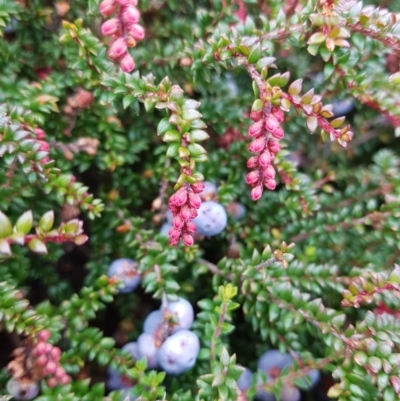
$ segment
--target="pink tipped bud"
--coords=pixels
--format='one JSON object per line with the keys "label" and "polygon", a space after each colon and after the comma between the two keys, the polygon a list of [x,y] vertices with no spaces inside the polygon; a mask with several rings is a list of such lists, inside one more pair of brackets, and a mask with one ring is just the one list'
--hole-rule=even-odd
{"label": "pink tipped bud", "polygon": [[173,222],[173,227],[179,230],[180,229],[184,226],[185,222],[184,221],[180,215],[178,215],[174,217]]}
{"label": "pink tipped bud", "polygon": [[253,201],[256,201],[261,198],[263,191],[262,185],[261,187],[260,185],[255,187],[251,190],[251,192],[250,196]]}
{"label": "pink tipped bud", "polygon": [[57,365],[56,363],[52,361],[48,361],[48,362],[45,367],[44,366],[43,372],[45,376],[49,374],[53,374],[56,370],[57,369]]}
{"label": "pink tipped bud", "polygon": [[265,179],[274,179],[276,174],[275,168],[271,165],[269,165],[264,171],[264,175]]}
{"label": "pink tipped bud", "polygon": [[42,341],[38,342],[32,352],[33,355],[35,356],[44,355],[42,354],[46,353],[46,343]]}
{"label": "pink tipped bud", "polygon": [[186,190],[182,189],[175,193],[175,205],[179,207],[183,206],[187,201],[188,199],[188,194]]}
{"label": "pink tipped bud", "polygon": [[259,165],[264,169],[269,165],[271,164],[272,159],[270,151],[267,149],[265,149],[263,153],[260,154],[259,159]]}
{"label": "pink tipped bud", "polygon": [[138,9],[136,7],[132,6],[128,6],[124,11],[122,15],[123,20],[125,24],[129,26],[133,24],[136,24],[140,19],[140,13]]}
{"label": "pink tipped bud", "polygon": [[178,214],[180,210],[180,207],[178,207],[174,205],[169,204],[169,209],[173,215]]}
{"label": "pink tipped bud", "polygon": [[124,72],[129,73],[134,70],[135,66],[135,64],[134,60],[130,54],[128,52],[122,59],[120,63],[120,66],[121,68]]}
{"label": "pink tipped bud", "polygon": [[184,231],[188,233],[194,233],[196,231],[196,227],[195,223],[194,223],[191,221],[187,221],[184,228]]}
{"label": "pink tipped bud", "polygon": [[65,370],[60,365],[56,370],[54,374],[54,377],[59,380],[63,378],[66,374]]}
{"label": "pink tipped bud", "polygon": [[260,175],[259,171],[258,170],[254,170],[247,174],[246,179],[246,183],[249,185],[254,185],[258,182]]}
{"label": "pink tipped bud", "polygon": [[261,110],[259,111],[251,111],[250,114],[250,119],[256,122],[260,120],[261,120],[261,119],[263,115],[263,111]]}
{"label": "pink tipped bud", "polygon": [[36,366],[43,367],[47,364],[48,360],[48,358],[44,355],[40,355],[36,360]]}
{"label": "pink tipped bud", "polygon": [[179,244],[179,239],[173,239],[169,238],[169,243],[171,246],[175,246]]}
{"label": "pink tipped bud", "polygon": [[189,205],[194,208],[199,209],[201,205],[201,200],[200,196],[192,192],[190,193],[189,194]]}
{"label": "pink tipped bud", "polygon": [[266,178],[264,181],[264,184],[266,188],[270,190],[274,190],[276,187],[276,182],[274,178],[270,179]]}
{"label": "pink tipped bud", "polygon": [[52,351],[53,347],[51,344],[47,343],[45,345],[45,351],[46,353],[50,353]]}
{"label": "pink tipped bud", "polygon": [[126,54],[127,50],[127,46],[124,38],[119,38],[112,44],[108,52],[108,55],[111,60],[115,61],[119,60]]}
{"label": "pink tipped bud", "polygon": [[35,135],[38,140],[42,140],[44,139],[46,135],[44,131],[45,130],[43,130],[39,128],[35,128],[34,131],[34,133]]}
{"label": "pink tipped bud", "polygon": [[263,130],[263,121],[261,120],[259,121],[254,123],[249,127],[248,132],[249,136],[253,137],[257,137],[262,134]]}
{"label": "pink tipped bud", "polygon": [[180,215],[183,220],[185,221],[190,220],[191,216],[191,209],[188,205],[184,205],[181,209],[180,211]]}
{"label": "pink tipped bud", "polygon": [[191,187],[194,193],[198,194],[202,192],[204,190],[205,186],[203,182],[199,181],[194,184],[191,185]]}
{"label": "pink tipped bud", "polygon": [[169,230],[169,239],[172,240],[179,240],[181,234],[180,230],[177,229],[173,227]]}
{"label": "pink tipped bud", "polygon": [[48,152],[50,149],[50,147],[48,143],[44,141],[37,141],[40,145],[40,146],[39,150]]}
{"label": "pink tipped bud", "polygon": [[280,126],[278,121],[274,115],[270,114],[269,114],[265,120],[265,129],[269,131],[270,132],[276,129]]}
{"label": "pink tipped bud", "polygon": [[274,138],[279,139],[279,140],[284,138],[284,131],[279,125],[275,130],[271,130],[271,133]]}
{"label": "pink tipped bud", "polygon": [[61,356],[61,349],[58,347],[53,347],[50,353],[51,358],[55,361],[59,361],[59,360]]}
{"label": "pink tipped bud", "polygon": [[280,144],[276,140],[270,139],[268,142],[268,147],[271,153],[272,153],[276,154],[280,152],[281,148]]}
{"label": "pink tipped bud", "polygon": [[266,139],[264,138],[258,138],[249,144],[248,148],[251,153],[257,153],[261,152],[264,148],[266,144]]}
{"label": "pink tipped bud", "polygon": [[253,156],[248,159],[246,164],[248,169],[253,169],[257,167],[258,167],[258,156]]}
{"label": "pink tipped bud", "polygon": [[275,117],[280,124],[284,119],[284,114],[282,110],[276,107],[273,107],[271,110],[272,113]]}
{"label": "pink tipped bud", "polygon": [[39,341],[47,342],[51,335],[51,333],[47,330],[41,330],[37,335],[38,342]]}
{"label": "pink tipped bud", "polygon": [[104,16],[109,16],[113,14],[116,10],[117,3],[116,0],[105,0],[101,2],[99,8],[100,13]]}
{"label": "pink tipped bud", "polygon": [[182,242],[183,240],[184,245],[188,246],[192,246],[194,243],[194,239],[192,235],[188,234],[184,234],[182,237]]}
{"label": "pink tipped bud", "polygon": [[51,388],[55,387],[58,383],[57,379],[56,379],[53,377],[52,377],[47,380],[47,385],[50,389]]}
{"label": "pink tipped bud", "polygon": [[103,36],[111,36],[119,31],[120,27],[119,21],[117,18],[113,18],[111,19],[106,21],[102,24],[101,28],[101,32]]}
{"label": "pink tipped bud", "polygon": [[144,39],[145,35],[145,31],[143,27],[141,25],[137,24],[132,24],[129,28],[129,32],[130,34],[135,40],[140,41]]}
{"label": "pink tipped bud", "polygon": [[195,208],[191,208],[190,210],[191,212],[190,219],[193,219],[197,217],[198,215],[198,213],[196,209]]}

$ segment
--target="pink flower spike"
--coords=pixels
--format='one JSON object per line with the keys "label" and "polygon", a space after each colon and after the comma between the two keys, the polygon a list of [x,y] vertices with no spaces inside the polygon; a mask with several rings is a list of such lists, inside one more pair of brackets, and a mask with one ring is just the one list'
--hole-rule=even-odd
{"label": "pink flower spike", "polygon": [[124,38],[119,38],[112,44],[108,52],[108,55],[111,60],[116,61],[120,60],[126,53],[127,51],[127,46]]}
{"label": "pink flower spike", "polygon": [[132,57],[129,53],[126,53],[124,57],[122,59],[120,63],[120,66],[123,71],[127,73],[129,73],[133,71],[135,67],[135,63],[133,58]]}
{"label": "pink flower spike", "polygon": [[109,16],[113,14],[116,10],[117,3],[116,0],[105,0],[100,3],[99,8],[100,13],[104,16]]}
{"label": "pink flower spike", "polygon": [[251,192],[250,196],[253,201],[256,201],[261,198],[263,191],[263,190],[262,186],[259,185],[255,187],[251,190]]}
{"label": "pink flower spike", "polygon": [[141,25],[137,24],[134,24],[129,27],[129,32],[130,34],[135,40],[140,41],[144,39],[145,35],[145,31],[143,27]]}
{"label": "pink flower spike", "polygon": [[119,21],[117,18],[113,18],[111,19],[106,21],[102,24],[101,28],[101,32],[103,36],[111,36],[119,31],[120,27]]}
{"label": "pink flower spike", "polygon": [[123,13],[122,16],[124,23],[128,25],[129,26],[133,24],[136,24],[140,19],[140,14],[139,10],[135,7],[134,6],[130,6],[126,8]]}

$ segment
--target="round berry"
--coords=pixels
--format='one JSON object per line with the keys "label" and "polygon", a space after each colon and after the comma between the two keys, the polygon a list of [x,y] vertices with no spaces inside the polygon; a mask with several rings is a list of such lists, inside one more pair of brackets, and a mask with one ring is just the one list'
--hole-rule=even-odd
{"label": "round berry", "polygon": [[226,228],[227,222],[227,214],[223,206],[216,202],[212,201],[203,202],[198,212],[198,216],[192,221],[196,224],[196,229],[199,234],[206,236],[214,236],[219,234]]}
{"label": "round berry", "polygon": [[208,181],[204,181],[203,183],[204,185],[204,187],[203,191],[199,194],[202,200],[207,201],[211,200],[211,199],[215,198],[215,197],[217,193],[217,188],[216,184],[213,183]]}
{"label": "round berry", "polygon": [[296,387],[288,385],[287,385],[282,388],[280,396],[280,400],[283,401],[298,401],[301,399],[301,395],[300,390]]}
{"label": "round berry", "polygon": [[31,382],[19,381],[11,379],[7,382],[7,386],[6,386],[8,393],[18,400],[30,400],[34,398],[38,395],[39,391],[39,385],[35,382]]}
{"label": "round berry", "polygon": [[110,277],[114,276],[121,281],[122,285],[119,288],[119,292],[124,293],[132,292],[139,285],[141,281],[141,276],[137,269],[137,263],[130,259],[126,258],[121,258],[113,261],[110,265],[108,269],[108,274]]}
{"label": "round berry", "polygon": [[244,391],[246,391],[250,386],[252,381],[252,377],[253,375],[251,371],[251,370],[246,367],[239,379],[238,378],[237,383],[239,390]]}
{"label": "round berry", "polygon": [[246,207],[242,204],[237,202],[233,202],[227,206],[226,209],[227,213],[231,215],[235,220],[240,220],[246,213]]}
{"label": "round berry", "polygon": [[128,353],[132,358],[132,359],[137,360],[138,358],[138,346],[137,342],[129,342],[124,345],[121,350]]}
{"label": "round berry", "polygon": [[150,334],[146,333],[142,333],[137,339],[138,351],[138,360],[146,356],[147,362],[147,369],[156,369],[158,366],[157,355],[158,349],[155,343],[154,337]]}
{"label": "round berry", "polygon": [[166,309],[172,316],[174,322],[172,325],[171,333],[174,333],[180,330],[185,329],[190,329],[194,320],[194,313],[192,305],[185,299],[179,296],[179,300],[174,302],[168,302]]}
{"label": "round berry", "polygon": [[163,317],[163,314],[161,310],[156,310],[152,312],[146,317],[146,318],[143,325],[143,332],[146,333],[150,334],[154,334],[154,333],[162,321]]}
{"label": "round berry", "polygon": [[195,365],[197,356],[200,349],[200,343],[196,334],[188,330],[180,330],[165,340],[158,352],[158,361],[161,368],[167,373],[173,375],[178,375],[190,369]]}

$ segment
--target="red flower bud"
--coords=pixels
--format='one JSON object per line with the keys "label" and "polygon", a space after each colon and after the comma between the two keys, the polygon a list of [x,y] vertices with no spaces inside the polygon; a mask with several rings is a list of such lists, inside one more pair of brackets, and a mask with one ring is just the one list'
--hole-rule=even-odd
{"label": "red flower bud", "polygon": [[37,365],[35,366],[43,367],[47,364],[48,360],[48,358],[44,355],[40,355],[36,360],[35,364]]}
{"label": "red flower bud", "polygon": [[111,36],[119,31],[120,27],[119,21],[117,18],[113,18],[111,19],[106,21],[102,24],[101,28],[101,32],[103,36]]}
{"label": "red flower bud", "polygon": [[253,156],[248,159],[246,164],[249,169],[253,169],[257,167],[258,167],[258,156]]}
{"label": "red flower bud", "polygon": [[263,190],[262,186],[258,185],[251,190],[251,194],[250,195],[252,200],[255,201],[261,198],[263,191]]}
{"label": "red flower bud", "polygon": [[104,16],[109,16],[113,14],[116,10],[117,3],[116,0],[105,0],[101,2],[99,8],[100,13]]}
{"label": "red flower bud", "polygon": [[108,52],[108,55],[111,60],[115,61],[119,60],[126,54],[127,50],[127,46],[124,38],[119,38],[112,44]]}
{"label": "red flower bud", "polygon": [[270,114],[269,114],[265,120],[265,129],[270,132],[271,132],[281,126],[280,125],[278,121],[274,115]]}
{"label": "red flower bud", "polygon": [[270,131],[273,137],[280,140],[281,138],[282,140],[284,136],[284,132],[283,129],[279,126],[274,130],[272,130]]}
{"label": "red flower bud", "polygon": [[248,148],[251,153],[257,153],[261,152],[264,148],[266,144],[266,139],[262,137],[263,138],[258,138],[249,144]]}
{"label": "red flower bud", "polygon": [[64,375],[66,375],[65,369],[60,366],[58,368],[57,366],[56,372],[55,370],[54,377],[57,379],[62,379]]}
{"label": "red flower bud", "polygon": [[70,376],[69,376],[65,374],[61,379],[60,382],[61,385],[65,385],[69,383],[71,379]]}
{"label": "red flower bud", "polygon": [[182,239],[182,240],[184,244],[184,245],[188,246],[192,246],[194,242],[194,238],[189,234],[183,234]]}
{"label": "red flower bud", "polygon": [[176,215],[173,220],[173,227],[179,230],[180,229],[184,226],[185,222],[184,221],[180,215]]}
{"label": "red flower bud", "polygon": [[178,206],[179,207],[183,206],[187,201],[188,197],[188,194],[186,190],[182,188],[176,192],[174,196],[175,196],[175,200],[174,205]]}
{"label": "red flower bud", "polygon": [[250,119],[256,122],[260,120],[261,120],[261,119],[263,115],[263,111],[261,110],[257,111],[251,111],[250,114]]}
{"label": "red flower bud", "polygon": [[[186,221],[191,219],[191,210],[192,210],[188,205],[184,205],[181,209],[180,211],[180,215],[183,220]],[[193,210],[195,210],[194,208]]]}
{"label": "red flower bud", "polygon": [[247,174],[246,179],[246,183],[249,185],[254,185],[258,182],[260,175],[259,171],[258,170],[254,170]]}
{"label": "red flower bud", "polygon": [[274,179],[276,174],[275,168],[271,165],[269,165],[264,171],[264,175],[265,179]]}
{"label": "red flower bud", "polygon": [[190,219],[193,219],[197,217],[198,215],[198,213],[196,209],[195,208],[191,208],[191,212]]}
{"label": "red flower bud", "polygon": [[184,228],[184,231],[188,233],[194,233],[196,231],[196,227],[195,223],[194,223],[191,221],[187,221]]}
{"label": "red flower bud", "polygon": [[38,140],[42,140],[44,139],[46,135],[44,131],[45,130],[43,130],[39,128],[35,128],[34,131],[35,135]]}
{"label": "red flower bud", "polygon": [[267,176],[264,181],[264,184],[266,188],[270,190],[274,190],[276,187],[276,183],[275,179],[271,178],[267,178]]}
{"label": "red flower bud", "polygon": [[47,380],[47,385],[49,388],[53,388],[53,387],[57,386],[58,382],[54,377],[52,377]]}
{"label": "red flower bud", "polygon": [[122,14],[122,17],[125,24],[129,26],[133,24],[136,24],[140,19],[140,13],[138,9],[136,7],[132,6],[128,6],[124,11]]}
{"label": "red flower bud", "polygon": [[[51,335],[50,331],[46,330],[41,330],[37,335],[37,337],[38,341],[42,341],[45,342],[49,339]],[[40,131],[42,131],[41,129]]]}
{"label": "red flower bud", "polygon": [[169,239],[172,240],[179,240],[181,234],[180,230],[177,229],[173,227],[169,230]]}
{"label": "red flower bud", "polygon": [[199,209],[201,205],[201,200],[200,196],[192,192],[190,192],[189,195],[189,205],[194,208],[197,209]]}
{"label": "red flower bud", "polygon": [[272,113],[279,123],[281,123],[284,119],[284,115],[283,111],[279,108],[275,107],[272,107],[271,111]]}
{"label": "red flower bud", "polygon": [[124,57],[122,59],[120,63],[120,66],[123,71],[127,73],[129,73],[134,70],[135,66],[135,64],[134,60],[130,54],[128,53],[126,53]]}
{"label": "red flower bud", "polygon": [[276,154],[281,150],[281,148],[280,143],[273,139],[270,139],[268,142],[268,147],[271,153]]}
{"label": "red flower bud", "polygon": [[143,27],[141,25],[137,24],[132,24],[129,28],[128,27],[130,35],[136,40],[139,41],[145,38],[145,31]]}
{"label": "red flower bud", "polygon": [[191,187],[194,193],[198,194],[202,192],[204,190],[205,186],[203,182],[199,181],[194,184],[191,185]]}

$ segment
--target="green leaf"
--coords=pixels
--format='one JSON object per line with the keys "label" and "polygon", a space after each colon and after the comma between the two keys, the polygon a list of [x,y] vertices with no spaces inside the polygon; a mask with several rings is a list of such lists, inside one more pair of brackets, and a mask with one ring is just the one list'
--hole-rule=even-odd
{"label": "green leaf", "polygon": [[5,238],[9,236],[12,232],[12,226],[10,221],[6,215],[0,211],[0,238]]}
{"label": "green leaf", "polygon": [[164,134],[169,130],[174,128],[174,126],[173,125],[169,123],[169,119],[167,118],[163,118],[159,123],[157,129],[157,135],[159,136]]}
{"label": "green leaf", "polygon": [[15,232],[19,233],[28,234],[31,230],[33,222],[33,218],[32,211],[30,210],[28,211],[23,213],[18,219],[16,223],[14,228]]}
{"label": "green leaf", "polygon": [[200,155],[208,153],[206,151],[201,145],[197,144],[190,144],[188,145],[188,149],[190,153],[190,155],[196,157]]}
{"label": "green leaf", "polygon": [[256,64],[259,60],[261,56],[261,44],[259,43],[253,47],[248,57],[248,62],[251,64]]}
{"label": "green leaf", "polygon": [[177,155],[178,157],[178,151],[180,147],[180,143],[178,142],[173,142],[175,143],[171,143],[168,148],[166,154],[166,156],[170,158],[175,158]]}
{"label": "green leaf", "polygon": [[195,129],[189,132],[192,139],[196,142],[204,141],[205,140],[209,138],[209,136],[207,132],[199,129]]}
{"label": "green leaf", "polygon": [[39,222],[39,226],[42,231],[47,232],[51,230],[53,226],[54,222],[54,211],[50,211],[48,212],[47,212],[41,217]]}
{"label": "green leaf", "polygon": [[184,120],[192,121],[193,120],[200,119],[202,116],[203,115],[196,110],[194,109],[186,109],[182,111],[182,115],[181,115]]}
{"label": "green leaf", "polygon": [[40,254],[47,254],[47,248],[44,242],[42,242],[39,238],[35,238],[28,242],[28,248],[33,252]]}
{"label": "green leaf", "polygon": [[181,140],[181,136],[180,133],[176,130],[170,129],[172,130],[168,130],[163,136],[163,141],[166,142],[177,142]]}

